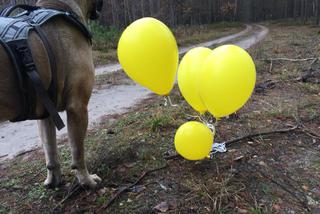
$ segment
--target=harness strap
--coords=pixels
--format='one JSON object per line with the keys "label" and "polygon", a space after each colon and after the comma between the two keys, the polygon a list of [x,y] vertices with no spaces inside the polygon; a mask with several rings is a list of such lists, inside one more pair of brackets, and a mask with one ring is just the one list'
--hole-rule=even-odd
{"label": "harness strap", "polygon": [[[21,38],[19,37],[23,35],[24,31],[30,29],[30,23],[29,25],[30,20],[31,20],[38,14],[30,14],[27,16],[23,16],[21,20],[20,19],[20,23],[23,22],[26,24],[22,27],[20,27],[19,32],[18,30],[12,39],[13,40],[15,40]],[[15,26],[11,26],[9,27],[13,27]]]}
{"label": "harness strap", "polygon": [[[33,25],[32,21],[34,17],[38,15],[36,14],[32,14],[34,15],[28,15],[22,20],[30,22],[38,35],[42,41],[45,47],[50,61],[50,65],[52,74],[52,81],[50,86],[48,90],[48,92],[55,106],[57,105],[57,95],[56,91],[57,87],[57,70],[55,61],[55,57],[53,53],[52,49],[43,31],[39,26],[40,25]],[[17,9],[22,9],[27,10],[28,14],[29,13],[34,10],[39,9],[39,7],[32,6],[28,5],[15,5],[4,9],[1,13],[0,15],[8,17],[9,16],[10,16],[13,11]],[[13,38],[15,39],[19,38],[20,31],[21,33],[26,28],[30,26],[26,24],[26,26],[20,28],[20,29]],[[46,17],[41,18],[45,20]],[[13,27],[15,26],[13,25],[8,25]],[[37,20],[40,21],[41,23],[41,20]]]}
{"label": "harness strap", "polygon": [[[66,22],[67,21],[71,24],[76,26],[84,35],[84,36],[90,40],[90,43],[92,43],[92,40],[93,36],[90,30],[80,21],[79,20],[78,16],[71,11],[67,11],[60,14],[61,15],[66,18]],[[9,17],[14,10],[19,9],[23,9],[27,11],[27,15],[28,14],[33,11],[38,9],[42,9],[41,7],[35,6],[26,5],[22,4],[17,4],[19,5],[10,6],[4,9],[0,14],[0,16],[7,17]],[[42,21],[38,21],[39,24]]]}
{"label": "harness strap", "polygon": [[21,9],[25,10],[29,12],[40,8],[38,7],[29,5],[17,4],[19,5],[14,5],[7,7],[1,11],[0,16],[6,17],[10,16],[10,15],[13,11],[17,9]]}
{"label": "harness strap", "polygon": [[28,103],[27,97],[27,93],[24,86],[24,83],[19,64],[13,52],[7,43],[2,40],[2,38],[0,38],[0,42],[2,46],[6,51],[9,56],[10,59],[16,73],[16,75],[18,83],[19,90],[21,97],[21,102],[22,110],[20,113],[19,117],[14,119],[15,120],[11,120],[11,122],[22,120],[27,117],[28,114],[29,116],[30,106],[26,104]]}
{"label": "harness strap", "polygon": [[65,17],[67,17],[67,19],[66,20],[70,22],[70,24],[74,25],[83,33],[85,37],[89,39],[89,40],[92,45],[92,40],[93,36],[91,32],[92,31],[89,31],[87,27],[81,22],[79,20],[77,17],[77,15],[73,13],[67,12],[66,11]]}
{"label": "harness strap", "polygon": [[22,69],[27,76],[30,81],[31,85],[40,99],[42,103],[45,107],[50,116],[55,124],[58,130],[60,130],[65,127],[65,126],[56,109],[54,104],[50,98],[49,97],[46,90],[43,85],[36,68],[36,66],[33,60],[31,51],[29,46],[27,40],[19,40],[15,42],[14,46],[15,44],[16,49],[15,49],[21,59],[21,62],[23,69]]}
{"label": "harness strap", "polygon": [[0,35],[1,38],[3,38],[7,33],[9,29],[17,23],[21,21],[19,20],[14,20],[10,22],[3,30]]}
{"label": "harness strap", "polygon": [[52,78],[51,83],[48,90],[48,93],[51,98],[53,103],[57,106],[57,101],[58,95],[57,91],[58,87],[57,72],[57,67],[54,52],[53,54],[52,48],[48,40],[43,31],[39,26],[35,26],[35,30],[36,32],[39,36],[43,43],[45,47],[49,58],[51,70]]}

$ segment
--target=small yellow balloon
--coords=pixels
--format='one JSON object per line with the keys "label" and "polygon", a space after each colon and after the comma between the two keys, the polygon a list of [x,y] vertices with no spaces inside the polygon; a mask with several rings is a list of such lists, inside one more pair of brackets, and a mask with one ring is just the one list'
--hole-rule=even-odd
{"label": "small yellow balloon", "polygon": [[199,92],[199,84],[198,86],[199,81],[201,68],[203,64],[206,59],[212,52],[210,48],[198,47],[200,48],[195,48],[189,51],[183,58],[180,64],[178,71],[178,82],[179,88],[183,96],[193,109],[194,109],[202,114],[208,110],[201,99]]}
{"label": "small yellow balloon", "polygon": [[243,49],[234,45],[224,45],[213,50],[211,55],[206,60],[202,68],[199,81],[200,89],[200,96],[211,114],[217,118],[227,116],[239,110],[249,99],[254,89],[256,80],[256,71],[254,62],[250,55]]}
{"label": "small yellow balloon", "polygon": [[129,25],[120,38],[118,45],[118,57],[121,65],[128,76],[138,83],[156,93],[160,95],[168,95],[174,86],[179,60],[178,46],[173,34],[168,27],[157,19],[147,17],[138,20]]}
{"label": "small yellow balloon", "polygon": [[178,153],[183,157],[188,160],[201,160],[207,157],[211,150],[213,144],[213,140],[214,136],[210,129],[202,123],[193,121],[192,122],[188,122],[184,124],[180,127],[176,133],[175,138],[175,147]]}

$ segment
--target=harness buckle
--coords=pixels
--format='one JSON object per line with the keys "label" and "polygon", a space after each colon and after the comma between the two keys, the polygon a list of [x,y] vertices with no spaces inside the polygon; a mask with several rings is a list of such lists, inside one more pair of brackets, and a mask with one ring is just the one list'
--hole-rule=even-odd
{"label": "harness buckle", "polygon": [[30,49],[27,44],[19,44],[21,45],[17,46],[17,50],[21,58],[21,59],[23,66],[26,70],[28,72],[35,70],[36,68],[35,64],[33,60],[32,54],[30,50]]}

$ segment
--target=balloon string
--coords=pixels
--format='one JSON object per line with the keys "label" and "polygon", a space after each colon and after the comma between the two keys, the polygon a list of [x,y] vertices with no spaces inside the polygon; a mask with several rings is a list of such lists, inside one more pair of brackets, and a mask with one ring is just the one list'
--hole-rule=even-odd
{"label": "balloon string", "polygon": [[214,128],[218,125],[218,121],[217,121],[213,124],[208,121],[201,115],[190,115],[188,114],[186,115],[192,118],[196,118],[197,119],[208,127],[213,133],[214,135],[216,132],[216,128]]}
{"label": "balloon string", "polygon": [[206,125],[212,132],[215,136],[216,132],[216,128],[215,128],[217,125],[217,123],[213,124],[208,121],[201,115],[199,115],[200,121]]}
{"label": "balloon string", "polygon": [[[213,158],[216,153],[223,153],[227,152],[226,142],[220,143],[213,142],[212,149],[210,153],[210,159],[214,159]],[[214,135],[216,134],[216,127],[218,126],[219,118],[216,118],[216,120],[214,124],[213,124],[209,122],[204,118],[200,115],[200,120],[211,130]]]}
{"label": "balloon string", "polygon": [[[216,120],[214,124],[213,124],[208,121],[201,115],[186,115],[193,118],[196,118],[203,123],[212,131],[213,135],[217,134],[216,133],[216,127],[218,126],[219,118],[216,118]],[[227,152],[226,142],[221,143],[217,143],[213,142],[212,149],[209,155],[208,154],[208,158],[213,159],[214,155],[217,153],[223,153]]]}
{"label": "balloon string", "polygon": [[177,104],[173,104],[171,99],[170,96],[166,96],[165,98],[164,96],[165,102],[164,106],[165,105],[166,106],[170,105],[172,107],[178,107],[178,105]]}

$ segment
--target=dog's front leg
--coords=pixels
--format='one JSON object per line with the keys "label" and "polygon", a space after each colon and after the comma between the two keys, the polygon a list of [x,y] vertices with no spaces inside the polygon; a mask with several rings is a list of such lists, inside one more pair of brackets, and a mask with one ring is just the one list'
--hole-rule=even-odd
{"label": "dog's front leg", "polygon": [[72,156],[72,169],[76,171],[76,175],[81,185],[94,189],[98,183],[102,180],[96,175],[90,175],[87,169],[84,156],[84,141],[87,129],[88,123],[88,115],[87,106],[82,103],[75,101],[72,105],[67,107],[68,131],[69,139],[71,148]]}
{"label": "dog's front leg", "polygon": [[61,185],[61,171],[59,162],[58,158],[56,140],[56,131],[55,126],[51,118],[46,118],[48,119],[40,120],[38,122],[38,126],[41,139],[42,142],[45,155],[47,170],[47,179],[45,180],[44,185],[48,188],[53,188],[57,187]]}

